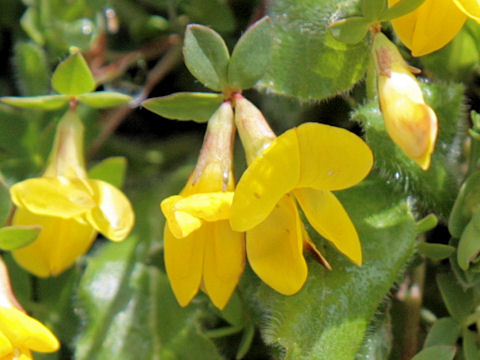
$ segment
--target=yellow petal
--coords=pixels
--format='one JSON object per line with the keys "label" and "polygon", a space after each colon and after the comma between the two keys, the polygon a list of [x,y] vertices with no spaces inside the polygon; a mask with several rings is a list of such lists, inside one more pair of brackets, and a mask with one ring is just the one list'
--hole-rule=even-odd
{"label": "yellow petal", "polygon": [[361,266],[362,260],[362,254],[361,245],[355,228],[348,215],[342,205],[335,196],[331,192],[311,189],[297,189],[294,193],[301,206],[302,209],[309,222],[315,230],[337,247],[339,251],[343,253],[355,263]]}
{"label": "yellow petal", "polygon": [[287,195],[282,198],[274,208],[270,215],[260,224],[247,232],[246,239],[246,245],[248,260],[253,270],[264,282],[275,290],[285,295],[290,295],[299,291],[306,280],[308,271],[303,254],[302,224],[299,216],[297,207],[291,196]]}
{"label": "yellow petal", "polygon": [[467,16],[473,19],[478,22],[480,22],[480,2],[477,0],[453,0],[453,2],[457,5],[460,10],[464,12]]}
{"label": "yellow petal", "polygon": [[9,354],[14,350],[13,346],[7,337],[0,331],[0,359],[2,359]]}
{"label": "yellow petal", "polygon": [[206,292],[209,296],[216,307],[223,309],[230,298],[239,280],[244,268],[245,256],[245,249],[244,234],[232,231],[228,221],[219,221],[211,224],[206,224],[210,232],[210,237],[207,241],[205,247],[205,254],[203,276],[203,284]]}
{"label": "yellow petal", "polygon": [[230,222],[233,230],[238,231],[245,231],[257,225],[267,218],[274,207],[283,196],[291,191],[298,183],[300,166],[299,159],[298,139],[294,128],[286,132],[272,142],[272,143],[262,154],[253,161],[241,177],[236,189],[232,205]]}
{"label": "yellow petal", "polygon": [[172,196],[162,201],[161,205],[162,211],[167,219],[168,223],[173,235],[178,238],[185,237],[200,227],[203,221],[212,222],[220,220],[227,220],[230,216],[230,209],[233,197],[233,192],[213,192],[211,193],[204,193],[194,194],[185,197],[181,196]]}
{"label": "yellow petal", "polygon": [[164,255],[166,270],[174,293],[178,301],[181,306],[187,306],[191,300],[197,293],[201,283],[204,257],[205,242],[208,240],[208,232],[202,227],[195,232],[184,238],[175,238],[170,231],[167,224],[165,225],[164,234]]}
{"label": "yellow petal", "polygon": [[[422,56],[440,49],[453,39],[462,27],[466,19],[466,15],[458,8],[452,0],[426,0],[422,5],[413,12],[404,16],[393,20],[392,23],[395,31],[399,36],[403,43],[412,50],[412,56]],[[399,1],[389,1],[392,5]],[[414,26],[412,28],[412,22],[414,22]]]}
{"label": "yellow petal", "polygon": [[0,306],[0,331],[3,332],[15,347],[24,347],[39,352],[53,352],[59,350],[60,344],[56,338],[44,325],[15,308],[9,308]]}
{"label": "yellow petal", "polygon": [[[309,187],[317,189],[332,190],[338,190],[347,188],[352,186],[363,180],[370,170],[373,164],[373,156],[370,149],[363,140],[356,135],[344,129],[316,123],[307,123],[300,126],[296,129],[300,151],[300,161],[301,165],[300,176],[300,180],[297,187]],[[288,171],[287,168],[283,171]]]}
{"label": "yellow petal", "polygon": [[40,225],[42,229],[37,239],[31,244],[25,247],[12,252],[14,258],[18,264],[30,272],[41,277],[47,277],[53,275],[57,275],[72,265],[78,257],[82,255],[88,250],[96,235],[96,232],[92,226],[88,224],[82,224],[72,219],[64,219],[56,217],[45,216],[33,214],[23,208],[18,208],[15,213],[13,220],[13,225]]}
{"label": "yellow petal", "polygon": [[179,195],[176,195],[168,197],[161,202],[161,208],[164,215],[168,224],[170,230],[173,236],[177,238],[183,238],[189,235],[193,232],[197,230],[201,227],[203,222],[198,218],[188,213],[181,211],[176,211],[176,205],[183,197]]}
{"label": "yellow petal", "polygon": [[34,213],[43,215],[54,216],[65,218],[69,218],[81,215],[96,205],[93,199],[82,181],[76,179],[58,178],[34,178],[15,184],[10,190],[13,202],[19,207],[23,207]]}
{"label": "yellow petal", "polygon": [[134,213],[131,204],[124,194],[117,188],[106,182],[98,180],[89,180],[89,183],[93,190],[95,200],[98,205],[87,214],[87,218],[93,227],[109,239],[115,241],[122,241],[130,232],[134,223]]}

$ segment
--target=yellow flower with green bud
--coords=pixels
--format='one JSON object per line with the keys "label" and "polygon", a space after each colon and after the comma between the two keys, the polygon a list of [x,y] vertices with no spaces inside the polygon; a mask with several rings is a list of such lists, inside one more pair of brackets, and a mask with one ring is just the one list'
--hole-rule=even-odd
{"label": "yellow flower with green bud", "polygon": [[59,274],[72,265],[76,259],[87,251],[99,232],[109,239],[115,241],[121,241],[129,234],[134,222],[134,215],[130,202],[120,190],[106,182],[99,180],[89,179],[86,172],[83,151],[83,125],[74,110],[69,110],[58,124],[55,139],[46,170],[40,178],[29,179],[16,184],[10,190],[12,200],[17,207],[12,221],[13,225],[39,225],[42,229],[37,239],[30,245],[13,251],[13,256],[19,265],[37,276],[46,277]]}
{"label": "yellow flower with green bud", "polygon": [[[480,23],[480,2],[476,0],[426,0],[417,9],[399,18],[392,20],[393,27],[403,44],[411,50],[413,56],[423,56],[438,50],[448,44],[458,34],[468,17]],[[388,0],[388,4],[391,8],[401,0]]]}
{"label": "yellow flower with green bud", "polygon": [[230,209],[233,196],[234,182],[232,167],[234,129],[233,112],[230,101],[225,101],[210,119],[201,152],[196,166],[185,187],[179,195],[169,197],[162,201],[161,208],[167,220],[164,231],[164,251],[166,270],[174,293],[180,305],[187,306],[200,288],[208,295],[216,307],[223,309],[230,298],[244,269],[245,254],[244,233],[232,231],[229,223]]}
{"label": "yellow flower with green bud", "polygon": [[57,351],[60,345],[55,336],[42,324],[22,311],[12,293],[6,268],[2,260],[0,258],[0,360],[29,360],[33,359],[31,351],[47,353]]}
{"label": "yellow flower with green bud", "polygon": [[264,282],[280,293],[290,295],[299,291],[306,280],[309,271],[303,254],[304,247],[313,250],[324,265],[329,266],[307,234],[299,213],[297,203],[301,207],[307,219],[315,230],[335,245],[337,249],[359,266],[362,262],[362,252],[359,238],[353,223],[342,205],[332,192],[352,187],[366,177],[373,164],[373,157],[370,149],[359,137],[343,129],[316,123],[306,123],[287,131],[277,138],[258,109],[245,98],[237,96],[235,106],[235,121],[250,164],[238,183],[233,200],[230,218],[232,229],[246,232],[246,252],[251,267]]}
{"label": "yellow flower with green bud", "polygon": [[381,33],[376,33],[373,40],[372,53],[376,67],[377,77],[378,97],[387,132],[391,138],[403,151],[407,156],[413,160],[424,170],[428,170],[435,145],[438,129],[438,122],[435,112],[425,103],[421,89],[416,79],[412,74],[408,65],[403,59],[396,46]]}

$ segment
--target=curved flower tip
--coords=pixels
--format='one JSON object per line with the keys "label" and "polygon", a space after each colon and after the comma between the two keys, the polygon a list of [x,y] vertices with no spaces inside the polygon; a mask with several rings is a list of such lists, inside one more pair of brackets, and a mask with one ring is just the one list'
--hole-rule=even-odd
{"label": "curved flower tip", "polygon": [[55,336],[42,324],[38,321],[30,317],[19,310],[13,307],[0,306],[0,359],[15,359],[20,352],[25,359],[32,359],[29,350],[47,353],[57,351],[60,345]]}
{"label": "curved flower tip", "polygon": [[[395,32],[403,43],[406,46],[411,50],[413,56],[423,56],[433,52],[443,47],[453,39],[460,30],[468,16],[478,20],[479,10],[478,0],[426,0],[417,9],[399,18],[392,20],[392,24]],[[388,0],[388,5],[391,7],[401,0]]]}

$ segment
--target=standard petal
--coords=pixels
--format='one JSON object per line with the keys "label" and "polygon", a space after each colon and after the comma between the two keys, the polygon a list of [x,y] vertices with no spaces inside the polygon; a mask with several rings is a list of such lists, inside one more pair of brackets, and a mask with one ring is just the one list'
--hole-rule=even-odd
{"label": "standard petal", "polygon": [[245,231],[252,228],[265,220],[270,213],[281,198],[292,190],[298,184],[300,166],[299,159],[298,140],[294,129],[286,132],[272,142],[272,143],[262,154],[253,161],[241,177],[236,189],[232,204],[230,221],[232,228],[237,231]]}
{"label": "standard petal", "polygon": [[210,236],[205,245],[205,254],[203,276],[203,283],[206,291],[214,304],[220,309],[224,308],[231,296],[239,280],[244,268],[245,256],[245,248],[244,233],[233,232],[228,221],[220,221],[205,225],[209,227]]}
{"label": "standard petal", "polygon": [[178,301],[181,306],[187,306],[191,300],[197,293],[201,283],[204,258],[205,241],[208,239],[208,232],[202,227],[195,232],[184,238],[176,238],[170,231],[167,224],[165,225],[164,234],[164,255],[166,270],[174,293]]}
{"label": "standard petal", "polygon": [[300,161],[301,165],[300,176],[300,180],[297,187],[307,187],[326,190],[338,190],[347,188],[356,184],[366,177],[370,170],[373,164],[373,156],[370,149],[363,140],[356,135],[344,129],[316,123],[307,123],[300,126],[296,129],[300,151]]}
{"label": "standard petal", "polygon": [[453,2],[457,5],[460,10],[464,12],[467,16],[473,19],[478,22],[480,22],[480,4],[478,0],[453,0]]}
{"label": "standard petal", "polygon": [[31,179],[15,184],[10,191],[13,201],[18,207],[23,207],[36,214],[66,218],[71,218],[82,214],[93,208],[96,204],[88,189],[82,181],[78,179],[69,179],[61,177],[49,178],[44,177]]}
{"label": "standard petal", "polygon": [[298,292],[306,281],[308,270],[303,254],[302,224],[298,213],[297,205],[289,194],[281,199],[267,218],[257,226],[247,232],[246,239],[247,254],[250,265],[255,272],[264,282],[275,290],[285,295],[290,295]]}
{"label": "standard petal", "polygon": [[64,219],[56,217],[38,215],[31,213],[24,209],[18,208],[15,213],[13,220],[13,225],[39,225],[42,229],[36,240],[31,244],[25,247],[12,252],[14,258],[19,265],[30,272],[40,277],[47,277],[53,275],[57,275],[72,265],[73,265],[77,258],[82,255],[88,250],[96,235],[95,229],[90,224],[82,224],[72,219]]}
{"label": "standard petal", "polygon": [[44,325],[15,308],[11,307],[11,308],[0,306],[0,330],[11,342],[16,347],[21,347],[30,349],[34,351],[43,352],[52,352],[58,350],[60,345],[56,338]]}
{"label": "standard petal", "polygon": [[465,14],[456,6],[452,0],[426,0],[418,9],[418,16],[412,41],[411,51],[413,56],[422,56],[435,51],[443,47],[453,39],[460,30],[467,18]]}
{"label": "standard petal", "polygon": [[117,188],[106,182],[98,180],[88,180],[94,192],[94,197],[98,205],[87,214],[87,218],[93,227],[109,239],[115,241],[122,241],[130,232],[134,223],[134,213],[131,204],[124,194]]}
{"label": "standard petal", "polygon": [[356,264],[361,266],[362,260],[362,252],[360,243],[357,232],[350,218],[345,210],[334,194],[328,191],[309,189],[298,189],[294,191],[296,197],[300,204],[303,211],[309,222],[316,231],[336,246],[338,250],[344,254]]}

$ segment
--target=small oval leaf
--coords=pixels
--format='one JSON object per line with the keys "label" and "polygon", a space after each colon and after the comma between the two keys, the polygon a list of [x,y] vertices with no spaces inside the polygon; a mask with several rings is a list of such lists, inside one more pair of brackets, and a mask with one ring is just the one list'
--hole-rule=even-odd
{"label": "small oval leaf", "polygon": [[378,19],[379,15],[381,14],[384,9],[386,4],[386,0],[363,0],[361,3],[362,13],[366,18],[373,21]]}
{"label": "small oval leaf", "polygon": [[58,92],[67,95],[77,95],[93,91],[96,86],[93,76],[84,58],[79,52],[75,52],[64,61],[58,65],[52,77],[52,87]]}
{"label": "small oval leaf", "polygon": [[423,255],[435,261],[439,261],[448,258],[456,249],[452,246],[442,244],[426,243],[423,242],[418,244],[418,252]]}
{"label": "small oval leaf", "polygon": [[52,110],[60,108],[64,106],[68,103],[69,99],[67,95],[46,95],[44,96],[22,97],[4,97],[0,98],[1,101],[7,104],[18,107],[29,109],[33,109]]}
{"label": "small oval leaf", "polygon": [[111,157],[104,160],[97,164],[89,170],[88,175],[89,178],[94,179],[105,181],[118,188],[122,188],[124,181],[126,172],[126,168],[127,164],[126,158],[122,157]]}
{"label": "small oval leaf", "polygon": [[370,24],[369,20],[363,17],[352,17],[347,19],[338,21],[329,27],[330,31],[335,39],[344,43],[352,45],[358,43],[364,39],[368,32]]}
{"label": "small oval leaf", "polygon": [[438,287],[448,311],[456,321],[461,322],[471,313],[473,303],[473,292],[471,288],[466,290],[463,289],[457,281],[453,273],[449,273],[447,274],[439,274],[436,279]]}
{"label": "small oval leaf", "polygon": [[231,58],[228,69],[228,73],[229,85],[234,89],[247,89],[253,87],[258,80],[264,75],[270,61],[272,42],[272,24],[270,18],[265,17],[251,26],[243,35],[239,40],[234,49]]}
{"label": "small oval leaf", "polygon": [[455,346],[433,346],[424,349],[414,356],[411,360],[451,360],[455,357],[456,350]]}
{"label": "small oval leaf", "polygon": [[478,211],[472,218],[465,228],[460,238],[458,246],[457,256],[457,260],[459,265],[461,269],[466,270],[469,268],[470,262],[476,258],[480,251],[480,211]]}
{"label": "small oval leaf", "polygon": [[39,234],[42,229],[38,226],[8,226],[0,229],[0,249],[8,251],[24,247],[35,241]]}
{"label": "small oval leaf", "polygon": [[227,69],[229,61],[229,54],[227,46],[221,36],[213,30],[203,25],[192,24],[188,26],[186,31],[183,51],[185,64],[191,73],[204,85],[212,90],[221,91],[227,85]]}
{"label": "small oval leaf", "polygon": [[82,94],[78,96],[78,100],[83,103],[89,106],[96,108],[106,108],[113,107],[127,103],[132,100],[132,97],[121,93],[108,91],[96,91],[98,92],[93,92]]}
{"label": "small oval leaf", "polygon": [[200,123],[208,121],[209,119],[223,101],[223,97],[221,94],[205,93],[182,92],[162,97],[154,98],[144,101],[142,104],[145,108],[159,115],[169,119],[182,120],[192,120]]}
{"label": "small oval leaf", "polygon": [[459,238],[475,212],[480,209],[480,171],[476,171],[469,176],[461,187],[458,194],[451,212],[450,214],[448,226],[450,232],[454,237]]}
{"label": "small oval leaf", "polygon": [[436,320],[429,332],[426,338],[424,345],[425,348],[428,347],[440,345],[456,345],[457,340],[460,336],[461,331],[461,327],[459,323],[449,316],[445,318],[441,318]]}

